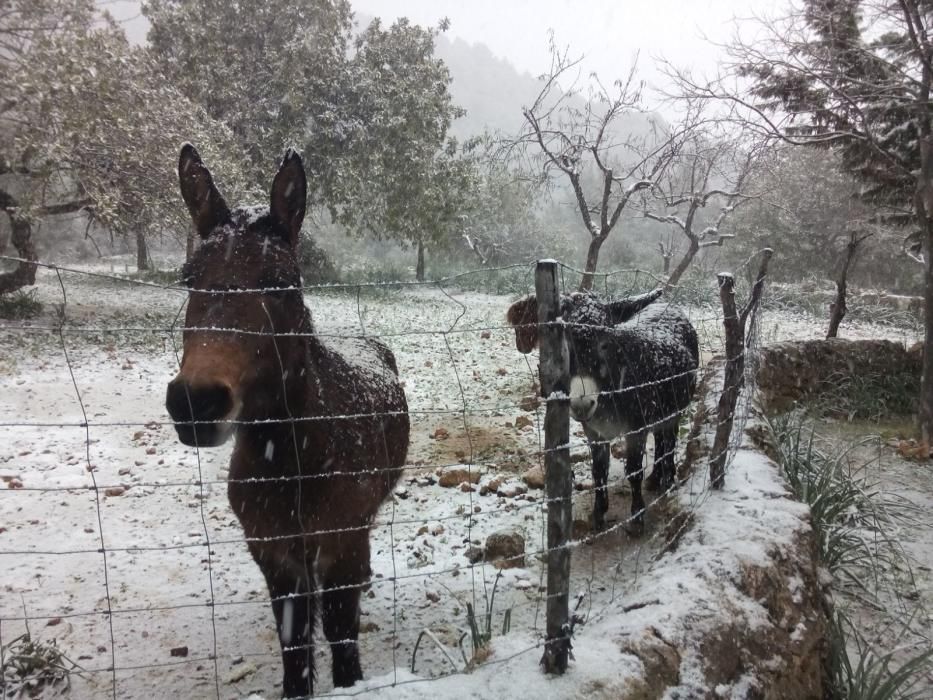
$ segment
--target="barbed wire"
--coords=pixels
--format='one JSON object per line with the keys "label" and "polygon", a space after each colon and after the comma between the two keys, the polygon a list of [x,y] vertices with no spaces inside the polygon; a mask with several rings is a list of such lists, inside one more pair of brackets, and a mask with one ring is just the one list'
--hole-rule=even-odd
{"label": "barbed wire", "polygon": [[[361,331],[353,333],[254,332],[230,328],[201,327],[178,324],[183,306],[175,314],[175,320],[166,327],[140,326],[77,326],[68,323],[67,294],[62,272],[172,292],[191,293],[187,287],[109,275],[44,263],[36,264],[54,273],[61,286],[62,302],[57,325],[0,324],[0,331],[36,333],[47,332],[58,334],[64,360],[83,416],[81,421],[52,421],[0,420],[0,428],[81,428],[85,435],[85,467],[91,483],[87,485],[22,486],[9,489],[12,493],[60,493],[90,491],[94,492],[99,546],[91,547],[4,549],[0,555],[8,557],[91,555],[102,556],[105,597],[105,609],[58,611],[56,615],[0,613],[0,625],[8,623],[104,616],[108,624],[110,664],[106,668],[84,669],[77,673],[111,673],[111,695],[116,699],[118,692],[118,673],[150,669],[164,669],[192,663],[210,663],[213,667],[214,694],[219,698],[221,693],[216,609],[245,606],[268,606],[270,601],[286,599],[261,595],[257,599],[219,600],[214,586],[215,566],[213,550],[219,547],[241,548],[252,543],[278,541],[299,538],[304,543],[307,537],[387,529],[392,576],[372,578],[364,585],[368,588],[387,586],[392,587],[392,683],[368,687],[358,692],[366,692],[393,685],[426,681],[431,679],[399,679],[396,655],[401,636],[424,628],[423,623],[411,626],[400,624],[398,613],[400,584],[414,580],[429,580],[470,571],[470,590],[462,593],[472,596],[474,606],[481,595],[488,602],[490,593],[487,571],[491,563],[484,560],[474,563],[436,568],[399,570],[396,561],[396,529],[432,523],[463,522],[466,528],[466,542],[473,542],[474,523],[501,518],[515,519],[526,514],[542,514],[539,530],[542,545],[524,552],[525,560],[544,559],[557,549],[576,550],[584,546],[590,547],[589,578],[582,583],[591,590],[598,578],[597,544],[626,531],[640,515],[658,510],[664,503],[677,503],[677,484],[646,500],[644,511],[620,518],[598,532],[587,532],[558,547],[547,548],[544,535],[546,525],[543,515],[551,505],[560,503],[562,499],[525,493],[519,503],[516,498],[498,497],[497,505],[492,507],[485,501],[475,501],[472,485],[465,494],[465,512],[427,517],[410,517],[397,515],[397,499],[390,493],[388,519],[378,519],[363,526],[313,530],[267,537],[225,537],[212,534],[206,507],[209,495],[205,489],[215,485],[238,483],[295,482],[297,487],[314,479],[357,478],[358,472],[336,470],[324,473],[250,478],[205,478],[198,448],[193,450],[197,477],[191,480],[147,481],[129,483],[131,489],[196,488],[202,538],[195,542],[150,544],[142,542],[114,545],[106,540],[101,494],[110,488],[127,487],[127,480],[114,482],[109,486],[99,481],[91,456],[92,430],[140,426],[177,426],[172,420],[92,420],[88,416],[65,339],[67,334],[118,333],[146,333],[167,335],[172,341],[176,366],[181,366],[175,334],[189,332],[232,333],[280,338],[375,338],[386,340],[435,336],[441,338],[455,379],[458,408],[445,409],[415,408],[405,413],[418,419],[439,416],[459,418],[468,448],[460,461],[429,464],[404,464],[404,472],[410,473],[466,466],[470,483],[475,469],[494,468],[498,462],[480,458],[473,440],[471,418],[491,416],[504,411],[522,407],[522,401],[479,404],[472,399],[460,375],[458,353],[449,340],[456,335],[487,332],[511,334],[517,329],[511,325],[487,324],[465,327],[459,326],[469,311],[467,304],[453,297],[445,287],[474,274],[520,269],[531,271],[530,263],[467,272],[424,282],[402,283],[357,283],[301,286],[277,291],[355,292],[356,313]],[[109,580],[108,553],[163,552],[207,548],[207,600],[200,602],[137,606],[113,606]],[[118,616],[205,608],[210,608],[210,653],[177,661],[134,664],[118,664],[117,641],[114,631],[114,618]],[[371,332],[365,325],[361,297],[364,288],[433,288],[458,307],[460,311],[446,328]],[[540,397],[532,414],[537,449],[522,453],[524,463],[536,463],[543,469],[544,456],[550,451],[580,448],[592,444],[608,444],[633,433],[650,433],[654,428],[688,414],[688,409],[676,411],[635,431],[623,432],[612,440],[585,442],[570,441],[548,449],[544,448],[542,412],[555,397]],[[290,424],[293,431],[296,425],[307,422],[386,418],[400,414],[395,411],[339,415],[291,416],[281,419],[214,421],[191,420],[183,424],[195,426],[228,423],[235,425]],[[538,626],[538,612],[547,598],[569,594],[573,591],[542,591],[545,566],[538,566],[538,585],[532,599],[522,602],[510,601],[509,609],[535,608],[531,629],[537,636],[536,644],[507,657],[488,660],[484,664],[503,663],[544,646],[544,638]],[[589,596],[587,620],[611,613],[622,567],[613,568],[611,593],[594,609],[594,595]],[[636,387],[598,392],[597,396],[615,397],[638,388],[657,386],[679,377],[698,376],[699,368],[665,378],[646,381]],[[635,543],[636,559],[640,562],[643,551],[649,552],[663,532],[658,531],[649,539]],[[631,269],[597,274],[604,280],[625,274],[645,275],[646,279],[659,280],[656,276],[643,270]],[[313,591],[295,595],[313,597],[360,586],[353,584],[317,588]],[[618,490],[625,478],[583,490],[592,499],[599,490]],[[692,318],[695,324],[721,323],[721,316],[711,314]],[[258,290],[203,290],[211,295],[267,291]],[[527,380],[535,381],[537,373],[530,358],[526,356]],[[350,697],[360,693],[342,690],[325,693],[327,697]],[[276,651],[265,654],[245,653],[244,657],[278,658]],[[680,452],[676,449],[662,454],[653,454],[654,462]],[[443,494],[433,500],[450,502],[453,508],[455,499]],[[383,468],[370,471],[401,472],[401,468]],[[631,476],[644,475],[649,467],[644,462],[641,471]],[[384,632],[365,632],[360,635],[385,636]],[[20,261],[16,258],[0,255],[0,260]],[[561,267],[572,273],[581,273],[568,265]],[[584,328],[600,328],[592,325],[576,324]],[[482,594],[478,588],[477,575],[482,585]],[[713,349],[720,343],[708,343]],[[482,511],[474,510],[481,502]],[[327,641],[332,644],[347,640]]]}

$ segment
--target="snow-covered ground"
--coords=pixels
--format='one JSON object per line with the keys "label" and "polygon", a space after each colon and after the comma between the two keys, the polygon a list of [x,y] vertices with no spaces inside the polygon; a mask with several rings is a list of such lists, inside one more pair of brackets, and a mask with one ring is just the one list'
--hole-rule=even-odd
{"label": "snow-covered ground", "polygon": [[[227,502],[224,480],[230,446],[197,452],[178,443],[164,407],[165,386],[176,370],[180,337],[171,331],[186,297],[178,291],[63,272],[64,300],[57,273],[45,270],[37,289],[46,314],[33,322],[0,322],[0,621],[0,646],[29,629],[35,638],[52,639],[85,672],[71,677],[73,697],[110,697],[133,698],[278,696],[280,654],[265,587]],[[493,674],[527,683],[536,677],[544,624],[544,569],[535,553],[544,548],[546,533],[540,491],[516,488],[510,497],[438,486],[437,468],[463,463],[484,476],[519,485],[522,471],[538,463],[542,411],[527,413],[518,404],[532,389],[537,358],[519,355],[502,319],[511,298],[428,286],[318,292],[307,296],[319,333],[365,333],[383,337],[397,356],[412,415],[412,441],[408,467],[395,497],[384,504],[372,534],[374,579],[363,603],[361,651],[367,688],[447,674],[464,666],[457,644],[467,626],[466,603],[484,614],[498,575],[492,627],[498,637],[506,610],[511,610],[511,633],[496,641],[488,672],[439,682],[403,684],[415,695],[491,696]],[[573,589],[582,593],[579,610],[591,620],[577,630],[577,674],[594,682],[624,676],[627,662],[605,636],[622,618],[622,609],[645,584],[643,573],[659,551],[664,509],[652,514],[647,537],[632,541],[618,528],[573,552]],[[467,550],[503,528],[524,534],[528,554],[525,568],[499,570],[490,564],[469,565]],[[760,327],[764,341],[823,336],[824,320],[769,315]],[[692,310],[706,355],[721,350],[719,314],[712,308]],[[621,462],[612,460],[610,514],[618,518],[628,511]],[[846,336],[915,339],[879,326],[846,326]],[[329,650],[318,646],[319,694],[329,689]],[[585,488],[577,492],[574,517],[589,518],[593,494]],[[427,628],[448,648],[452,662],[425,638],[413,660],[414,643]],[[567,681],[549,681],[540,691],[560,698],[571,691]],[[577,485],[588,484],[587,462],[575,464]],[[575,434],[575,452],[586,453],[580,433]],[[515,427],[518,417],[531,418],[530,425]]]}

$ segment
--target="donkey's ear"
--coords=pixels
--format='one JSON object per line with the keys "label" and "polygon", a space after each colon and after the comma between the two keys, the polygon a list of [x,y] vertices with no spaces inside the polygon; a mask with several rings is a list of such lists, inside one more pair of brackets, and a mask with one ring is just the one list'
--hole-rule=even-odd
{"label": "donkey's ear", "polygon": [[611,302],[607,305],[609,313],[611,326],[626,322],[649,305],[662,296],[664,289],[660,287],[649,292],[615,301]]}
{"label": "donkey's ear", "polygon": [[202,237],[207,237],[216,227],[230,220],[230,211],[223,197],[215,186],[210,172],[204,164],[193,145],[186,143],[182,148],[178,168],[181,194],[188,208],[198,234]]}
{"label": "donkey's ear", "polygon": [[288,236],[288,241],[293,247],[297,247],[300,231],[306,208],[307,184],[306,177],[301,158],[296,151],[290,148],[286,151],[279,169],[273,181],[271,193],[270,213],[284,228]]}

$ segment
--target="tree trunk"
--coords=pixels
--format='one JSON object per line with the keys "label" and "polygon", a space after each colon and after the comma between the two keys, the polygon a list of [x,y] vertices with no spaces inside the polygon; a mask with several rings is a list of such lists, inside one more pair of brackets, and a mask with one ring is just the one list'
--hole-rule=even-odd
{"label": "tree trunk", "polygon": [[924,299],[924,317],[925,329],[918,419],[921,441],[929,446],[933,440],[933,220],[930,215],[933,211],[933,136],[930,132],[929,120],[921,120],[921,133],[925,133],[920,145],[921,167],[917,182],[914,205],[917,218],[923,234],[925,258]]}
{"label": "tree trunk", "polygon": [[606,240],[606,236],[600,235],[592,238],[588,248],[584,270],[584,274],[579,287],[579,291],[591,291],[595,280],[595,272],[597,268],[600,249],[602,245]]}
{"label": "tree trunk", "polygon": [[137,231],[136,235],[137,253],[137,270],[140,272],[146,271],[151,269],[151,260],[150,260],[148,247],[145,235],[142,231]]}
{"label": "tree trunk", "polygon": [[416,280],[420,282],[425,281],[425,253],[423,241],[419,241],[417,251]]}
{"label": "tree trunk", "polygon": [[847,312],[846,298],[847,294],[847,276],[860,242],[853,233],[846,247],[846,255],[836,281],[836,297],[830,308],[830,321],[826,338],[836,338],[840,324]]}
{"label": "tree trunk", "polygon": [[671,254],[663,254],[663,269],[662,273],[666,276],[670,273],[670,266],[673,255]]}
{"label": "tree trunk", "polygon": [[681,278],[689,266],[699,250],[699,242],[691,237],[689,247],[675,269],[666,282],[666,288],[669,289],[675,287],[679,284]]}
{"label": "tree trunk", "polygon": [[0,189],[0,206],[6,213],[9,219],[12,231],[10,241],[21,260],[14,269],[0,274],[0,294],[12,293],[23,287],[35,284],[37,266],[36,261],[38,257],[31,236],[31,226],[27,220],[19,218],[17,213],[18,203],[15,198]]}
{"label": "tree trunk", "polygon": [[926,253],[924,285],[924,320],[925,326],[919,410],[919,424],[922,443],[930,445],[933,440],[933,221],[927,219],[923,222]]}

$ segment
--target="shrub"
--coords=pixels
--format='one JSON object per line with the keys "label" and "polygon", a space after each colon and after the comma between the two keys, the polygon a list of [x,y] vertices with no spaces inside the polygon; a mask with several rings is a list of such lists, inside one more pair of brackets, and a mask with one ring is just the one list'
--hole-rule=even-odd
{"label": "shrub", "polygon": [[299,264],[305,285],[318,285],[339,282],[338,272],[333,262],[323,249],[309,236],[304,236],[300,243]]}

